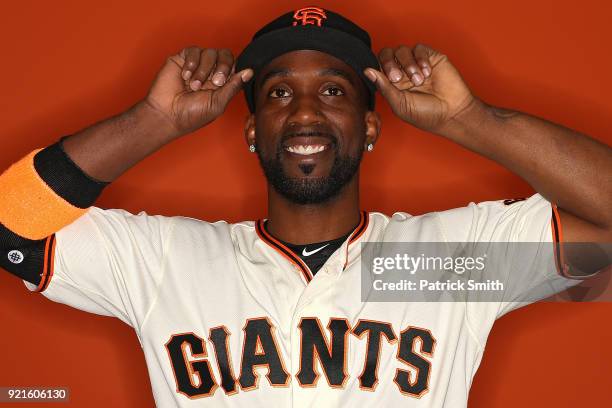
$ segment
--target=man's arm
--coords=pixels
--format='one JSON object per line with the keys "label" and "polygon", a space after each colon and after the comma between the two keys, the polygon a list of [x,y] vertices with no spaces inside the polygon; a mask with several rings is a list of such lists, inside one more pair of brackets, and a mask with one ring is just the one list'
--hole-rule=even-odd
{"label": "man's arm", "polygon": [[471,150],[495,161],[522,177],[537,191],[550,201],[557,204],[562,221],[565,242],[612,242],[612,149],[594,139],[562,126],[528,114],[490,106],[475,98],[468,106],[440,129],[440,134]]}
{"label": "man's arm", "polygon": [[446,56],[420,43],[413,48],[403,46],[395,49],[385,48],[378,54],[384,72],[368,69],[364,72],[377,86],[396,115],[412,125],[450,139],[467,148],[499,163],[522,177],[539,193],[558,207],[565,243],[580,242],[588,245],[565,245],[567,261],[585,274],[595,271],[609,264],[609,252],[612,241],[612,149],[596,140],[561,126],[527,114],[494,107],[486,104],[474,96]]}
{"label": "man's arm", "polygon": [[440,134],[475,152],[495,161],[522,177],[539,193],[557,206],[563,233],[562,249],[566,262],[572,266],[571,273],[577,275],[587,275],[609,265],[612,240],[612,148],[570,129],[525,113],[494,107],[474,98],[473,102],[440,129]]}
{"label": "man's arm", "polygon": [[86,174],[95,179],[109,182],[113,181],[130,168],[160,148],[174,139],[177,132],[163,115],[144,100],[138,102],[126,111],[97,123],[69,136],[63,140],[63,148],[68,155]]}
{"label": "man's arm", "polygon": [[64,150],[81,169],[90,176],[99,180],[112,181],[135,164],[174,139],[205,126],[222,114],[230,100],[240,91],[243,82],[248,81],[252,75],[252,70],[245,70],[233,75],[234,58],[229,50],[204,49],[197,47],[187,47],[179,53],[168,58],[155,79],[146,97],[128,110],[123,113],[89,127],[64,140]]}
{"label": "man's arm", "polygon": [[100,122],[45,148],[32,151],[0,175],[0,266],[21,278],[39,286],[39,290],[44,290],[48,277],[52,274],[54,239],[54,233],[80,218],[95,201],[104,187],[128,169],[165,144],[180,136],[194,131],[211,122],[223,112],[228,103],[252,74],[252,70],[245,70],[233,75],[233,57],[229,51],[190,47],[167,59],[146,97],[124,113]]}

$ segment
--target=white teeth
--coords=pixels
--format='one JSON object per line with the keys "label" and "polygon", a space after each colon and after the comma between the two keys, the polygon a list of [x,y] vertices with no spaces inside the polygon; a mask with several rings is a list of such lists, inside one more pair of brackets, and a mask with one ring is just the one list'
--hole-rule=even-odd
{"label": "white teeth", "polygon": [[326,146],[324,145],[297,145],[293,146],[290,146],[286,148],[287,151],[298,154],[303,155],[309,155],[317,153],[322,151],[325,150]]}

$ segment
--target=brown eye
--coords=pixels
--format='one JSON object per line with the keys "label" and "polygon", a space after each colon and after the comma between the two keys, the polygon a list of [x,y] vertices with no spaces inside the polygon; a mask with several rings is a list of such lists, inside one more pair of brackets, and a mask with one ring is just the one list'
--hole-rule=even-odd
{"label": "brown eye", "polygon": [[344,93],[340,88],[334,87],[328,87],[323,93],[324,95],[329,96],[339,96],[344,95]]}
{"label": "brown eye", "polygon": [[275,88],[270,92],[269,96],[273,98],[281,98],[290,96],[289,91],[283,88]]}

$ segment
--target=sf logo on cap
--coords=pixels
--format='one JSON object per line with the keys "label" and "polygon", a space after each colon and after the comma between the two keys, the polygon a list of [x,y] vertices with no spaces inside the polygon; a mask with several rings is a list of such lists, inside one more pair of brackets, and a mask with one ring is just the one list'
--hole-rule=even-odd
{"label": "sf logo on cap", "polygon": [[296,21],[293,22],[292,26],[297,26],[300,21],[302,26],[310,24],[313,25],[321,26],[322,20],[327,18],[324,10],[320,8],[316,7],[308,7],[297,10],[293,17]]}

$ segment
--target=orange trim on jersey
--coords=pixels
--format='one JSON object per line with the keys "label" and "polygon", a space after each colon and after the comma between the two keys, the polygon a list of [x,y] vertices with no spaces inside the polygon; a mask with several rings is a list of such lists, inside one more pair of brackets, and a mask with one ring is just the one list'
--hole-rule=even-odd
{"label": "orange trim on jersey", "polygon": [[55,234],[53,234],[47,238],[45,244],[44,260],[43,265],[43,270],[41,274],[41,278],[38,286],[34,292],[43,292],[48,286],[50,282],[53,275],[54,269],[55,246],[56,246]]}
{"label": "orange trim on jersey", "polygon": [[21,237],[33,240],[40,240],[54,233],[83,215],[88,210],[75,207],[54,192],[37,173],[34,166],[34,157],[42,148],[33,151],[8,168],[0,177],[0,223],[13,232]]}
{"label": "orange trim on jersey", "polygon": [[355,241],[361,237],[367,228],[369,221],[368,213],[365,211],[361,211],[360,214],[360,220],[358,225],[357,226],[349,239],[349,244],[353,243]]}
{"label": "orange trim on jersey", "polygon": [[307,283],[311,281],[313,275],[308,267],[295,253],[272,236],[265,228],[264,220],[261,219],[256,222],[256,231],[259,237],[270,246],[278,251],[281,255],[300,268],[303,276]]}
{"label": "orange trim on jersey", "polygon": [[365,211],[360,212],[360,221],[358,225],[349,239],[348,244],[346,247],[345,257],[345,261],[343,267],[343,271],[347,267],[348,263],[348,257],[349,245],[350,245],[357,240],[363,235],[367,228],[369,224],[369,214]]}
{"label": "orange trim on jersey", "polygon": [[557,205],[551,202],[552,210],[551,225],[553,244],[554,256],[556,268],[558,273],[564,277],[568,278],[572,277],[568,275],[565,270],[565,259],[562,248],[563,240],[562,230],[559,213],[558,212]]}
{"label": "orange trim on jersey", "polygon": [[[308,266],[303,262],[301,258],[290,249],[275,238],[266,230],[265,226],[264,219],[259,219],[256,223],[256,232],[261,239],[300,269],[303,276],[307,283],[313,279],[313,275]],[[360,211],[360,221],[353,231],[348,241],[346,248],[346,252],[345,261],[343,269],[348,265],[348,246],[359,239],[363,234],[367,228],[369,223],[369,216],[367,211]]]}

